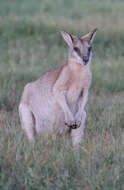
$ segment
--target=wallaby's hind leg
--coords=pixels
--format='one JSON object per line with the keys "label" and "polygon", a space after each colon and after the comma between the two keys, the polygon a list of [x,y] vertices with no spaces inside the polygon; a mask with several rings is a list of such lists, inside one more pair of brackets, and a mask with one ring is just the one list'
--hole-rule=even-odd
{"label": "wallaby's hind leg", "polygon": [[22,127],[26,133],[27,136],[30,141],[33,141],[34,140],[35,126],[35,119],[32,112],[30,110],[27,104],[25,104],[21,103],[19,107],[19,114],[22,126]]}

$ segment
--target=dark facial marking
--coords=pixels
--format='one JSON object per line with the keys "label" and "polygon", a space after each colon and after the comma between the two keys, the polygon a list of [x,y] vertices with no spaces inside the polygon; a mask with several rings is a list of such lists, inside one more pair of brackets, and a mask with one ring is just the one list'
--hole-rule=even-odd
{"label": "dark facial marking", "polygon": [[88,49],[89,54],[90,53],[92,49],[91,45]]}
{"label": "dark facial marking", "polygon": [[91,45],[90,47],[88,47],[87,55],[81,55],[80,49],[77,47],[75,47],[73,48],[76,53],[82,58],[86,66],[87,62],[88,63],[91,50],[92,50],[92,49]]}
{"label": "dark facial marking", "polygon": [[78,47],[74,47],[74,51],[77,52],[79,52],[80,51]]}
{"label": "dark facial marking", "polygon": [[88,49],[88,53],[87,55],[89,58],[90,54],[91,50],[92,52],[92,48],[91,45]]}
{"label": "dark facial marking", "polygon": [[81,56],[80,49],[78,47],[74,47],[74,51],[80,56]]}
{"label": "dark facial marking", "polygon": [[92,49],[91,45],[88,49],[87,55],[83,56],[83,60],[85,63],[85,65],[88,63],[91,50],[92,50]]}

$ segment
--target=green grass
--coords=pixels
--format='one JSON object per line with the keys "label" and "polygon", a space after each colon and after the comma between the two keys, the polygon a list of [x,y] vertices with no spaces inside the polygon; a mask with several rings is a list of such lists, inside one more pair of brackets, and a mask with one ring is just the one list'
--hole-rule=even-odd
{"label": "green grass", "polygon": [[[50,0],[20,0],[1,0],[0,3],[0,190],[124,190],[124,100],[124,65],[123,61],[124,55],[124,27],[123,23],[124,13],[124,1],[106,0],[86,0]],[[94,56],[92,66],[93,79],[86,108],[87,112],[87,119],[84,137],[79,152],[75,152],[72,147],[69,140],[65,137],[60,138],[56,137],[45,137],[41,136],[37,137],[35,144],[30,145],[22,130],[20,124],[17,110],[20,98],[24,85],[29,81],[37,79],[41,74],[50,69],[65,62],[67,55],[67,47],[59,32],[61,29],[80,36],[96,27],[99,29],[94,42]]]}

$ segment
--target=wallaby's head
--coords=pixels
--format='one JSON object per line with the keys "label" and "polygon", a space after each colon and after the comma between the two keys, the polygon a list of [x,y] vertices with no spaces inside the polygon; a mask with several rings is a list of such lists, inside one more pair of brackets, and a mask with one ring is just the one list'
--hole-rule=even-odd
{"label": "wallaby's head", "polygon": [[96,33],[97,29],[94,29],[94,30],[83,36],[84,37],[79,38],[66,32],[62,31],[61,32],[62,35],[67,44],[68,44],[69,48],[69,55],[68,57],[69,61],[73,61],[79,63],[83,65],[88,65],[86,64],[90,63],[92,56],[92,43]]}

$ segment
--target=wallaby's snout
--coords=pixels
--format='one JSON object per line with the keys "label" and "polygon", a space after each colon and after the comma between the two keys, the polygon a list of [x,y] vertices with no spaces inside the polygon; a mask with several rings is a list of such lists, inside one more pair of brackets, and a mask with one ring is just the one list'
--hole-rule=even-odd
{"label": "wallaby's snout", "polygon": [[89,60],[89,57],[87,56],[83,56],[82,58],[84,62],[85,66],[88,62]]}

